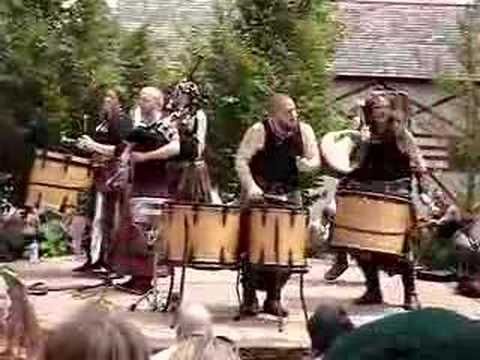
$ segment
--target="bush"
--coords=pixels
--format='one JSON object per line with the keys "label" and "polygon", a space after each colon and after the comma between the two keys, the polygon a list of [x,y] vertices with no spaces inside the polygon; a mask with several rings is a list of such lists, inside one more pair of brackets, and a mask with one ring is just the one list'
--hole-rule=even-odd
{"label": "bush", "polygon": [[[210,123],[209,142],[213,149],[211,154],[214,177],[218,179],[223,190],[229,192],[239,192],[239,187],[233,165],[233,156],[244,132],[248,126],[265,118],[265,101],[274,92],[287,92],[296,100],[302,120],[310,123],[318,136],[342,126],[336,117],[332,103],[327,94],[332,82],[332,65],[337,26],[331,2],[322,0],[302,1],[272,0],[239,0],[218,2],[216,10],[217,25],[206,41],[195,39],[190,50],[192,54],[200,54],[205,58],[197,76],[209,95]],[[315,176],[307,176],[303,182],[308,187]]]}

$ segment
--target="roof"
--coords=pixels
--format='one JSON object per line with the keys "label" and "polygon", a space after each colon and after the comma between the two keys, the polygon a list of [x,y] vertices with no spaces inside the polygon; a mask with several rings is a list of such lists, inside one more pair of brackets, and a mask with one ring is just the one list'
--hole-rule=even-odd
{"label": "roof", "polygon": [[[339,19],[345,28],[345,35],[336,48],[335,73],[340,76],[371,77],[387,77],[422,79],[432,79],[440,72],[455,71],[458,66],[453,44],[458,36],[457,18],[472,0],[337,0]],[[215,0],[109,0],[112,11],[125,29],[135,29],[147,23],[154,40],[162,46],[162,56],[177,53],[187,42],[185,37],[195,28],[211,29],[215,21],[214,10]]]}
{"label": "roof", "polygon": [[120,23],[122,27],[128,30],[136,29],[144,25],[148,25],[148,28],[153,40],[157,42],[162,48],[162,56],[175,53],[180,49],[187,44],[186,40],[193,29],[200,27],[209,28],[214,22],[214,0],[114,0],[110,0],[112,10],[114,15]]}
{"label": "roof", "polygon": [[339,12],[339,18],[345,29],[345,36],[339,43],[337,47],[335,65],[336,74],[342,76],[395,77],[399,78],[432,79],[440,72],[454,71],[459,68],[453,44],[458,37],[458,18],[464,11],[468,1],[462,0],[351,0],[337,1]]}

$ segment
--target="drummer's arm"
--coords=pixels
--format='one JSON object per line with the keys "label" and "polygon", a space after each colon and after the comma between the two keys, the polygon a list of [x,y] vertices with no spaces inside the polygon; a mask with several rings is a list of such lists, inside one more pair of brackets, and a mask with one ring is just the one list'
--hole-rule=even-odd
{"label": "drummer's arm", "polygon": [[108,157],[113,157],[115,153],[115,146],[111,145],[102,144],[95,141],[88,136],[84,135],[78,140],[77,145],[80,149],[86,149],[95,153]]}
{"label": "drummer's arm", "polygon": [[300,128],[303,144],[303,152],[304,156],[298,159],[297,164],[300,171],[310,171],[316,168],[320,167],[320,156],[318,146],[314,132],[312,128],[309,124],[304,123],[300,123]]}
{"label": "drummer's arm", "polygon": [[237,152],[235,162],[235,167],[239,177],[242,188],[248,191],[258,186],[255,182],[252,175],[249,164],[253,156],[262,149],[263,149],[265,141],[265,131],[263,123],[257,123],[248,129],[243,138]]}
{"label": "drummer's arm", "polygon": [[410,163],[413,171],[418,181],[419,193],[422,193],[426,191],[424,184],[425,180],[425,176],[427,172],[427,167],[419,148],[415,142],[415,139],[412,133],[405,128],[404,139],[404,143],[405,149],[410,159]]}

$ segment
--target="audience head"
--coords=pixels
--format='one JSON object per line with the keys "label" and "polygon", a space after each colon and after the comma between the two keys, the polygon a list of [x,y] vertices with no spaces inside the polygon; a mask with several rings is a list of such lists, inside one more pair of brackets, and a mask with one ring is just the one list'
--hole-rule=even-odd
{"label": "audience head", "polygon": [[210,339],[213,335],[211,314],[203,305],[197,304],[185,304],[178,308],[175,320],[176,331],[179,338],[186,338],[192,336],[202,336]]}
{"label": "audience head", "polygon": [[107,312],[94,307],[87,307],[69,321],[61,325],[48,336],[47,341],[44,348],[42,360],[149,360],[149,349],[143,335],[137,329],[118,318],[111,315]]}
{"label": "audience head", "polygon": [[315,312],[309,320],[307,326],[308,332],[310,336],[312,345],[312,351],[315,357],[324,354],[333,344],[338,337],[353,330],[354,326],[344,309],[340,306],[332,304],[322,304],[316,308]]}
{"label": "audience head", "polygon": [[212,338],[208,339],[203,336],[192,336],[178,342],[175,348],[175,350],[170,357],[169,360],[241,360],[237,349],[233,342],[225,338]]}

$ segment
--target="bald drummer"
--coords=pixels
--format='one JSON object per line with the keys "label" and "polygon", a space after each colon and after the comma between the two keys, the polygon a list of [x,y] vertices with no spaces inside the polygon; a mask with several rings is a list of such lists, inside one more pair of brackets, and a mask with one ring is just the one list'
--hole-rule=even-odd
{"label": "bald drummer", "polygon": [[[320,166],[320,157],[314,132],[311,126],[298,120],[297,108],[293,99],[285,94],[274,94],[269,101],[269,115],[263,122],[256,123],[247,130],[239,147],[236,158],[236,169],[240,179],[242,190],[242,201],[245,203],[265,201],[265,195],[284,196],[290,205],[301,206],[302,202],[299,186],[299,171],[310,171]],[[289,271],[281,269],[260,269],[248,264],[242,276],[243,292],[243,303],[240,309],[241,315],[254,316],[260,312],[255,290],[265,290],[267,295],[263,308],[263,312],[278,316],[287,316],[289,312],[281,306],[281,291],[289,277]]]}

